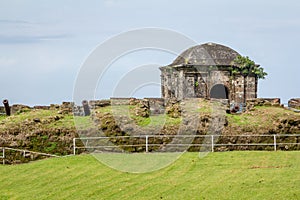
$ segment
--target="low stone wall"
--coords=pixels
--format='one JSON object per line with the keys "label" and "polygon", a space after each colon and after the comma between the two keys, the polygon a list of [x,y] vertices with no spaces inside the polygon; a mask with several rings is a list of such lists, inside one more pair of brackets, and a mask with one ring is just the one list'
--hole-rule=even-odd
{"label": "low stone wall", "polygon": [[256,106],[271,106],[278,107],[282,106],[280,102],[280,98],[258,98],[254,99],[251,99],[247,100],[246,105],[246,109],[249,110]]}
{"label": "low stone wall", "polygon": [[50,108],[50,106],[44,106],[36,105],[38,106],[34,106],[33,109],[47,110],[51,109]]}
{"label": "low stone wall", "polygon": [[136,99],[134,98],[118,98],[112,97],[111,99],[110,97],[111,105],[129,105],[131,99]]}
{"label": "low stone wall", "polygon": [[19,104],[15,104],[10,107],[11,109],[11,114],[14,114],[22,112],[28,110],[32,109],[32,108],[26,105]]}
{"label": "low stone wall", "polygon": [[111,100],[90,100],[89,102],[89,106],[93,109],[97,109],[103,107],[112,105],[111,104]]}
{"label": "low stone wall", "polygon": [[0,115],[3,114],[5,114],[5,110],[4,106],[0,106]]}
{"label": "low stone wall", "polygon": [[142,99],[130,98],[110,98],[110,104],[107,103],[107,105],[117,106],[118,105],[128,105],[135,106],[134,110],[135,114],[135,115],[143,117],[148,117],[149,115],[162,114],[165,112],[165,103],[164,99],[160,98],[146,98]]}
{"label": "low stone wall", "polygon": [[291,108],[300,109],[300,98],[292,98],[294,99],[290,99],[288,102],[288,106]]}
{"label": "low stone wall", "polygon": [[[35,109],[42,110],[56,110],[60,113],[58,114],[65,114],[72,113],[74,108],[76,108],[74,102],[62,102],[62,104],[50,104],[49,106],[39,105],[31,107],[27,105],[17,104],[12,104],[14,105],[10,106],[11,112],[12,115],[28,111],[29,110]],[[6,114],[5,113],[5,108],[2,106],[0,106],[0,113]]]}

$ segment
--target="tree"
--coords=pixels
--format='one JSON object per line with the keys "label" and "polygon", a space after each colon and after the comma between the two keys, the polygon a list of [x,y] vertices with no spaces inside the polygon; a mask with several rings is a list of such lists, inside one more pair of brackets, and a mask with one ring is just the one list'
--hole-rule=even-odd
{"label": "tree", "polygon": [[232,71],[234,76],[235,75],[238,74],[242,74],[244,77],[250,75],[254,75],[259,79],[266,79],[264,78],[268,75],[261,66],[257,65],[256,65],[254,61],[250,60],[248,56],[240,56],[240,55],[236,57],[234,61],[233,61],[236,66]]}

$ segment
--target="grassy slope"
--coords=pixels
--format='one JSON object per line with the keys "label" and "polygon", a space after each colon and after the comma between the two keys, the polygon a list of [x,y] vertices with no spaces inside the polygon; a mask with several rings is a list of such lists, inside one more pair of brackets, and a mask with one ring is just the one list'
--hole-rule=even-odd
{"label": "grassy slope", "polygon": [[[253,133],[256,134],[267,134],[269,131],[274,129],[282,119],[293,119],[291,118],[300,119],[300,113],[298,113],[279,107],[257,106],[250,111],[240,114],[226,114],[229,125],[224,133],[233,134]],[[149,126],[149,127],[165,125],[178,125],[182,122],[181,118],[172,118],[164,114],[151,116],[150,118],[145,118],[137,116],[131,114],[130,117],[135,120],[136,124],[143,127]],[[202,100],[198,102],[200,103],[200,108],[196,109],[191,108],[187,113],[192,113],[196,112],[203,116],[204,115],[211,115],[212,109],[211,111],[212,105],[208,101]],[[97,110],[99,112],[105,113],[106,112],[111,112],[111,107],[105,107]],[[125,106],[123,109],[127,108]]]}
{"label": "grassy slope", "polygon": [[212,153],[200,160],[197,153],[187,153],[174,163],[168,167],[158,171],[144,174],[133,174],[116,171],[105,166],[89,155],[84,155],[72,157],[58,158],[49,159],[22,165],[10,166],[0,166],[0,199],[300,199],[300,152],[224,152],[222,153]]}
{"label": "grassy slope", "polygon": [[[16,115],[10,117],[0,116],[0,133],[11,129],[15,127],[21,128],[23,130],[29,129],[31,131],[34,129],[64,128],[75,129],[74,119],[72,114],[64,115],[57,114],[57,111],[53,110],[34,110],[32,111],[26,112]],[[300,118],[300,113],[296,113],[291,111],[276,107],[257,107],[251,111],[238,115],[227,114],[227,118],[230,126],[231,131],[244,132],[252,131],[256,133],[263,130],[264,131],[268,130],[274,127],[274,123],[283,118],[289,118],[293,117]],[[175,119],[162,114],[163,115],[157,115],[146,118],[135,116],[131,114],[130,117],[136,121],[137,125],[143,126],[161,126],[162,124],[169,125],[178,125],[182,122],[180,118]],[[90,117],[78,117],[75,119],[77,129],[84,129],[92,126],[93,123]],[[201,108],[194,111],[203,114],[210,114],[209,104],[205,101],[201,101]],[[111,107],[106,107],[96,110],[99,112],[111,112]],[[42,123],[27,124],[36,118],[42,119]],[[56,116],[60,117],[59,121],[52,120]]]}
{"label": "grassy slope", "polygon": [[[17,127],[28,128],[28,129],[34,127],[35,129],[42,128],[70,128],[70,129],[74,128],[74,121],[73,114],[62,115],[57,113],[59,111],[55,110],[34,110],[26,112],[25,112],[7,117],[3,116],[0,116],[0,131],[4,131],[8,129],[13,127]],[[80,117],[80,121],[76,120],[79,121],[80,125],[85,126],[86,123],[91,123],[87,121],[89,121],[89,117]],[[39,123],[34,123],[32,124],[33,119],[39,119],[42,121]],[[54,117],[59,117],[59,120],[54,120]]]}
{"label": "grassy slope", "polygon": [[145,126],[153,127],[160,126],[164,124],[167,125],[177,125],[181,123],[181,118],[172,118],[165,114],[153,115],[147,118],[135,115],[134,108],[134,106],[120,105],[116,106],[115,105],[112,109],[112,106],[108,106],[100,108],[97,109],[96,112],[103,113],[112,113],[115,115],[124,115],[134,120],[136,124],[142,127],[147,127]]}
{"label": "grassy slope", "polygon": [[[8,117],[0,116],[0,146],[11,146],[12,143],[14,148],[28,149],[34,151],[63,155],[70,153],[72,151],[71,147],[73,137],[77,137],[76,130],[95,130],[100,123],[95,124],[90,116],[84,117],[75,117],[75,121],[72,114],[58,114],[58,110],[27,110],[27,111]],[[242,114],[237,115],[227,114],[228,125],[224,127],[222,134],[227,135],[249,134],[300,133],[299,125],[281,124],[283,118],[287,121],[293,120],[299,123],[300,113],[296,113],[282,108],[274,107],[266,107],[262,106],[253,109]],[[99,113],[114,112],[123,114],[127,113],[129,120],[131,117],[133,123],[140,126],[142,132],[157,130],[161,130],[165,134],[175,134],[183,120],[180,118],[172,118],[165,114],[151,116],[147,118],[137,116],[132,112],[133,106],[115,106],[113,109],[109,106],[99,109],[94,112]],[[199,108],[194,109],[195,104],[188,104],[184,107],[190,107],[188,112],[199,113],[199,120],[207,120],[211,114],[211,104],[207,101],[203,100],[199,102]],[[104,124],[109,128],[111,133],[115,133],[114,123],[105,123],[112,122],[112,119],[101,118],[100,122],[105,122]],[[199,126],[199,132],[204,133],[207,131],[207,125],[205,121],[202,121],[204,126]],[[33,122],[38,118],[40,122]]]}
{"label": "grassy slope", "polygon": [[228,126],[229,133],[238,134],[242,134],[246,132],[251,132],[255,134],[265,134],[269,131],[275,128],[282,119],[300,119],[300,113],[296,113],[290,110],[287,110],[280,107],[274,107],[258,106],[251,110],[241,114],[237,115],[227,114],[227,118],[229,123],[229,128]]}

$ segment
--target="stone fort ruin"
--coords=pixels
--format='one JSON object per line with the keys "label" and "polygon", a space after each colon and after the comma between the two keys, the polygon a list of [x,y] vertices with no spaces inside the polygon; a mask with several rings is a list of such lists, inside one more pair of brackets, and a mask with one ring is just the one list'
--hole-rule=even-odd
{"label": "stone fort ruin", "polygon": [[161,88],[162,98],[166,99],[175,98],[179,100],[187,98],[204,98],[209,99],[213,98],[218,99],[228,99],[230,103],[237,104],[245,103],[249,99],[257,98],[257,77],[255,74],[251,74],[244,76],[240,74],[233,75],[232,70],[237,67],[234,63],[235,58],[241,54],[228,47],[219,44],[211,43],[205,43],[207,44],[197,45],[186,50],[181,54],[169,65],[160,67],[161,73]]}
{"label": "stone fort ruin", "polygon": [[[241,112],[257,105],[278,106],[282,106],[279,98],[257,98],[258,78],[254,73],[248,73],[244,75],[241,73],[233,73],[238,66],[235,64],[235,60],[240,54],[234,50],[226,46],[214,43],[207,43],[195,46],[184,51],[169,65],[160,67],[161,73],[161,98],[150,98],[138,99],[131,97],[113,97],[108,100],[95,100],[83,101],[83,105],[77,105],[73,102],[63,102],[62,105],[52,104],[49,106],[36,106],[32,107],[18,104],[10,106],[7,104],[6,108],[0,105],[0,115],[8,115],[17,113],[25,109],[58,109],[60,114],[73,112],[76,115],[89,115],[88,108],[95,109],[111,105],[124,105],[137,104],[141,107],[136,111],[137,115],[146,116],[150,114],[160,114],[165,112],[170,107],[176,107],[183,99],[195,99],[199,98],[216,100],[220,101],[227,106],[227,110],[235,112]],[[300,98],[294,98],[289,101],[288,107],[300,110]]]}

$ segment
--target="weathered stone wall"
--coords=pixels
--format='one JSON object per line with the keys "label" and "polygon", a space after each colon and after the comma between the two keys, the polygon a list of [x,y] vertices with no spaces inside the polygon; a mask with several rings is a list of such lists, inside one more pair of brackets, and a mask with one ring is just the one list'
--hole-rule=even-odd
{"label": "weathered stone wall", "polygon": [[172,97],[182,98],[183,93],[182,91],[184,86],[182,85],[184,84],[183,81],[184,81],[183,77],[183,73],[173,68],[168,68],[163,72],[161,76],[162,84],[162,91],[163,97],[168,98],[174,98]]}
{"label": "weathered stone wall", "polygon": [[50,104],[50,108],[48,109],[52,110],[56,110],[60,108],[60,105],[58,104]]}
{"label": "weathered stone wall", "polygon": [[230,95],[231,99],[230,99],[232,103],[237,103],[235,104],[243,103],[244,101],[244,77],[242,76],[235,76],[232,80],[231,88],[230,93]]}
{"label": "weathered stone wall", "polygon": [[288,102],[288,106],[292,108],[299,109],[300,109],[300,98],[292,98],[294,99],[290,99]]}
{"label": "weathered stone wall", "polygon": [[63,103],[59,106],[59,110],[61,110],[57,113],[62,114],[68,114],[73,112],[75,104],[74,102],[61,102]]}
{"label": "weathered stone wall", "polygon": [[280,102],[280,98],[257,98],[255,99],[251,99],[247,100],[246,105],[247,110],[251,110],[253,107],[258,106],[273,106],[278,107],[282,106]]}
{"label": "weathered stone wall", "polygon": [[84,114],[83,108],[81,104],[80,106],[77,105],[73,102],[62,102],[62,104],[50,104],[50,106],[40,106],[37,108],[33,107],[36,109],[44,109],[42,108],[53,110],[57,110],[58,114],[74,114],[76,116],[83,116]]}
{"label": "weathered stone wall", "polygon": [[[231,83],[229,87],[230,89],[230,102],[238,104],[246,102],[248,99],[253,99],[257,97],[257,80],[254,76],[250,76],[244,77],[241,75],[237,75],[233,77]],[[246,97],[246,101],[245,100]]]}
{"label": "weathered stone wall", "polygon": [[161,68],[162,97],[166,99],[172,98],[176,98],[179,100],[186,98],[210,98],[211,93],[211,89],[216,85],[222,84],[227,90],[228,94],[228,99],[232,102],[238,104],[245,103],[245,100],[255,98],[257,97],[257,78],[254,76],[247,76],[245,77],[241,75],[232,76],[230,70],[226,67],[215,67],[211,70],[210,67],[202,66],[195,66],[175,67],[171,67],[169,66],[165,68]]}
{"label": "weathered stone wall", "polygon": [[196,97],[201,98],[206,98],[204,97],[208,96],[208,83],[207,85],[208,79],[208,72],[201,72],[197,74],[196,75],[196,80],[197,82],[195,84],[195,89]]}
{"label": "weathered stone wall", "polygon": [[89,102],[89,106],[94,109],[100,108],[102,107],[109,106],[111,105],[111,101],[109,100],[90,100]]}
{"label": "weathered stone wall", "polygon": [[130,101],[132,98],[118,98],[112,97],[111,99],[110,97],[111,105],[129,105]]}
{"label": "weathered stone wall", "polygon": [[34,106],[33,109],[38,109],[45,110],[49,110],[50,108],[50,106],[46,106],[36,105],[38,106]]}
{"label": "weathered stone wall", "polygon": [[249,99],[257,98],[257,78],[253,76],[247,76],[246,79],[247,83],[246,81],[246,100]]}
{"label": "weathered stone wall", "polygon": [[4,106],[0,106],[0,114],[5,114],[5,110]]}
{"label": "weathered stone wall", "polygon": [[[74,102],[62,102],[62,104],[50,104],[50,106],[43,106],[39,105],[31,107],[26,105],[18,104],[12,104],[14,105],[10,106],[11,112],[11,114],[16,114],[34,109],[49,110],[58,110],[59,114],[63,114],[72,113],[74,108],[76,108]],[[3,106],[0,106],[0,113],[5,113],[5,110]]]}
{"label": "weathered stone wall", "polygon": [[11,106],[11,114],[15,114],[19,112],[23,112],[24,111],[32,109],[29,107],[30,106],[19,104],[15,104]]}
{"label": "weathered stone wall", "polygon": [[211,88],[215,85],[219,84],[223,84],[225,86],[229,89],[230,89],[230,75],[229,71],[212,71],[210,74],[210,80],[208,81],[209,85],[208,86],[210,89],[211,91]]}

